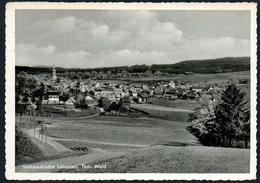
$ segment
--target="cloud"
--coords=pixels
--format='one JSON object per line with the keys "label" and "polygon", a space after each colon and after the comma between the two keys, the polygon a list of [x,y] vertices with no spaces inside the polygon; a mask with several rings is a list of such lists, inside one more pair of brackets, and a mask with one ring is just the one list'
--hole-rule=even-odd
{"label": "cloud", "polygon": [[52,20],[50,19],[46,19],[36,22],[29,28],[29,32],[34,36],[28,40],[32,44],[42,43],[54,45],[58,50],[67,51],[74,51],[78,49],[86,50],[94,52],[108,50],[114,50],[127,49],[145,51],[159,51],[167,49],[168,50],[174,49],[173,43],[181,40],[183,35],[182,31],[175,26],[173,22],[162,22],[158,21],[155,13],[150,11],[128,11],[126,12],[122,11],[121,14],[113,13],[108,14],[113,22],[114,25],[109,25],[110,23],[101,22],[79,18],[72,16],[61,17]]}
{"label": "cloud", "polygon": [[176,25],[174,21],[159,19],[156,11],[132,11],[102,11],[97,18],[79,17],[70,15],[41,19],[32,23],[32,27],[17,28],[17,35],[21,35],[17,37],[16,54],[16,65],[50,65],[54,64],[58,66],[69,67],[100,67],[141,64],[167,64],[174,63],[178,61],[194,59],[205,59],[232,56],[250,56],[250,41],[247,39],[240,39],[230,35],[226,36],[212,37],[203,38],[190,36],[188,32],[184,32],[181,27]]}
{"label": "cloud", "polygon": [[49,45],[45,47],[38,47],[32,44],[18,44],[16,47],[16,64],[19,65],[31,65],[35,66],[40,65],[49,66],[54,64],[58,66],[67,67],[71,67],[71,63],[75,63],[77,64],[74,64],[79,66],[86,61],[86,58],[90,53],[81,50],[77,51],[67,52],[57,52],[55,47],[51,45]]}

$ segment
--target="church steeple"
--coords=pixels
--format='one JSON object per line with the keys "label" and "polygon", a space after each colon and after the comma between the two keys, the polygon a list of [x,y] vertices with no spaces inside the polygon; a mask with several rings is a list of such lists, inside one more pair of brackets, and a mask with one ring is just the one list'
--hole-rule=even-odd
{"label": "church steeple", "polygon": [[53,65],[52,70],[52,80],[55,81],[57,80],[56,72],[55,65]]}

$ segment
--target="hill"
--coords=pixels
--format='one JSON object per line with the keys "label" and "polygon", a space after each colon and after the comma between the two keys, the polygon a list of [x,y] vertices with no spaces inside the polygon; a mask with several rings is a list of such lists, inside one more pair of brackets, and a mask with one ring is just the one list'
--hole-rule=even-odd
{"label": "hill", "polygon": [[215,73],[230,72],[249,71],[250,69],[250,57],[227,57],[225,58],[212,59],[202,60],[192,60],[179,62],[175,64],[163,64],[157,65],[155,64],[151,66],[151,70],[154,71],[158,71],[172,73],[182,73],[187,71],[196,73],[205,74]]}
{"label": "hill", "polygon": [[81,173],[85,172],[90,173],[249,173],[250,169],[250,149],[237,149],[213,147],[193,146],[156,146],[149,148],[145,148],[141,150],[135,151],[120,157],[110,159],[102,161],[95,162],[95,164],[107,165],[105,169],[80,169],[66,170],[65,172],[73,172]]}
{"label": "hill", "polygon": [[[222,73],[229,72],[250,71],[250,57],[227,57],[225,58],[212,59],[200,60],[192,60],[184,61],[173,64],[154,64],[150,66],[144,64],[142,65],[124,66],[114,67],[110,67],[92,68],[94,69],[86,68],[68,68],[56,67],[57,73],[72,72],[82,72],[87,71],[89,72],[94,71],[101,72],[101,71],[105,73],[109,71],[114,74],[119,73],[125,71],[129,73],[143,73],[149,70],[153,73],[160,71],[164,73],[178,74],[183,73],[188,71],[196,73],[205,74]],[[47,67],[41,66],[43,67],[16,66],[16,73],[23,71],[31,74],[46,73],[51,73],[51,66]]]}

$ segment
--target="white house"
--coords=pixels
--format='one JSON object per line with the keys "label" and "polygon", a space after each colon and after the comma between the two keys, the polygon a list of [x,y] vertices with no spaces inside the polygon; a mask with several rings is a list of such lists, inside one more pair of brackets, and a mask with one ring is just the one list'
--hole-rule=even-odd
{"label": "white house", "polygon": [[74,103],[75,105],[76,101],[73,97],[71,97],[65,102],[66,108],[71,108],[69,109],[74,108]]}
{"label": "white house", "polygon": [[175,82],[173,81],[172,80],[169,84],[169,85],[171,88],[175,88]]}

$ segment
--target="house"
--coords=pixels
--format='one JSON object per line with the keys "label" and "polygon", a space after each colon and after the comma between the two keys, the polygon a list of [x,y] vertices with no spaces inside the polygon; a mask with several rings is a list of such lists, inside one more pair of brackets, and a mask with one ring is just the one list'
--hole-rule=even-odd
{"label": "house", "polygon": [[101,97],[98,101],[98,106],[103,108],[105,111],[109,110],[109,107],[111,103],[111,99],[110,101],[109,99],[105,97]]}
{"label": "house", "polygon": [[190,90],[187,92],[187,96],[189,99],[193,99],[192,100],[196,98],[197,92],[194,90]]}
{"label": "house", "polygon": [[210,91],[214,91],[214,89],[212,87],[208,86],[207,86],[203,88],[201,92],[201,93],[205,94]]}
{"label": "house", "polygon": [[74,106],[76,102],[76,100],[72,97],[71,97],[65,102],[65,106],[67,109],[71,109],[75,107]]}
{"label": "house", "polygon": [[158,86],[160,87],[155,88],[154,92],[154,96],[158,98],[162,98],[162,96],[164,93],[165,86]]}
{"label": "house", "polygon": [[198,86],[193,86],[192,89],[193,90],[197,92],[201,92],[203,88],[204,87]]}
{"label": "house", "polygon": [[83,83],[86,85],[91,86],[95,86],[96,82],[89,78],[90,79],[88,79]]}
{"label": "house", "polygon": [[171,88],[175,88],[175,83],[176,82],[172,81],[168,84]]}
{"label": "house", "polygon": [[188,89],[192,88],[193,84],[192,86],[192,83],[185,83],[186,88]]}
{"label": "house", "polygon": [[144,85],[141,85],[141,88],[144,90],[149,90],[148,86]]}
{"label": "house", "polygon": [[193,72],[184,72],[185,75],[193,75],[195,73]]}
{"label": "house", "polygon": [[47,93],[48,101],[53,101],[55,103],[59,103],[59,100],[60,92],[56,91],[50,91],[48,92]]}
{"label": "house", "polygon": [[239,82],[239,84],[250,84],[250,80],[248,79],[240,79]]}
{"label": "house", "polygon": [[156,76],[158,76],[162,75],[161,71],[157,71],[153,74]]}
{"label": "house", "polygon": [[129,90],[129,96],[136,97],[137,97],[138,92],[136,90],[134,87],[131,87]]}
{"label": "house", "polygon": [[95,86],[95,88],[100,88],[102,86],[98,83],[96,83]]}
{"label": "house", "polygon": [[129,98],[127,97],[123,98],[120,98],[119,103],[122,108],[130,109],[130,105],[131,103]]}
{"label": "house", "polygon": [[187,94],[185,89],[180,88],[179,87],[176,91],[178,98],[185,99],[187,98]]}
{"label": "house", "polygon": [[139,99],[137,100],[141,103],[144,102],[148,102],[149,98],[147,93],[141,92],[140,93],[139,92],[137,96]]}
{"label": "house", "polygon": [[94,101],[92,97],[88,96],[86,96],[85,99],[85,101],[88,105],[93,103]]}
{"label": "house", "polygon": [[164,95],[163,93],[164,98],[174,99],[177,98],[177,89],[176,88],[172,88],[170,89],[166,89]]}

